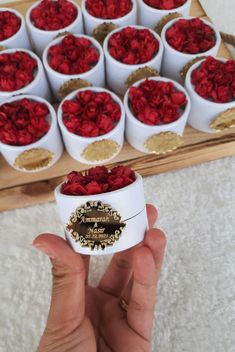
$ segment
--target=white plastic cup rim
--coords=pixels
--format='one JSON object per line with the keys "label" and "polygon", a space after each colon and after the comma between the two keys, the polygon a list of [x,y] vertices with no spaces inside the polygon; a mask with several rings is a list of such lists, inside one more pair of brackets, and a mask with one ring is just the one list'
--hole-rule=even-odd
{"label": "white plastic cup rim", "polygon": [[55,39],[48,44],[45,49],[44,49],[42,58],[44,66],[46,70],[61,78],[73,79],[80,78],[82,79],[84,77],[89,73],[89,74],[95,71],[99,63],[104,60],[104,54],[102,48],[102,47],[96,39],[92,37],[88,36],[84,34],[73,34],[74,36],[78,38],[80,37],[88,39],[94,46],[99,52],[99,59],[97,63],[89,70],[83,73],[75,74],[69,75],[71,74],[64,74],[57,71],[52,68],[48,63],[48,52],[50,48],[51,47],[61,42],[66,35]]}
{"label": "white plastic cup rim", "polygon": [[20,51],[28,53],[29,55],[37,61],[37,71],[35,75],[34,80],[27,85],[23,87],[18,90],[12,91],[0,91],[0,95],[3,96],[9,97],[10,94],[12,94],[16,95],[21,94],[22,90],[28,89],[27,90],[29,91],[32,86],[36,84],[38,79],[40,79],[40,76],[43,71],[43,67],[41,62],[37,55],[33,52],[29,50],[21,48],[14,48],[12,49],[7,49],[0,52],[0,55],[4,54],[13,53]]}
{"label": "white plastic cup rim", "polygon": [[23,151],[27,148],[35,148],[40,147],[40,146],[44,141],[47,137],[49,133],[50,133],[55,129],[57,124],[56,113],[54,109],[50,103],[46,100],[40,97],[32,95],[26,94],[22,95],[20,95],[12,97],[6,100],[0,104],[0,106],[4,104],[13,102],[27,98],[25,99],[27,99],[43,103],[47,105],[50,113],[50,127],[46,134],[37,141],[33,143],[22,146],[15,146],[3,143],[0,140],[0,146],[5,149],[19,151]]}
{"label": "white plastic cup rim", "polygon": [[[226,107],[231,108],[229,107],[234,107],[235,103],[235,100],[230,102],[224,103],[220,103],[211,101],[204,98],[199,95],[195,90],[193,85],[192,84],[191,79],[192,71],[200,66],[202,62],[206,60],[205,58],[198,62],[194,63],[190,68],[187,73],[185,83],[187,87],[187,88],[191,94],[194,94],[197,99],[202,102],[212,106],[220,106],[224,105]],[[228,59],[222,58],[216,58],[216,59],[221,61],[224,62],[228,61]]]}
{"label": "white plastic cup rim", "polygon": [[[78,4],[72,0],[67,0],[75,6],[77,10],[77,16],[73,22],[67,26],[60,29],[50,31],[48,30],[44,30],[36,27],[31,20],[31,13],[33,9],[39,5],[42,1],[43,0],[39,0],[31,6],[28,10],[26,14],[26,22],[29,27],[34,28],[35,31],[38,31],[39,34],[46,33],[54,34],[56,36],[57,33],[63,31],[69,31],[74,24],[74,22],[79,18],[77,17],[81,16],[81,12],[80,8]],[[82,21],[82,16],[81,19]]]}
{"label": "white plastic cup rim", "polygon": [[[150,28],[144,26],[138,25],[132,25],[128,26],[123,26],[116,29],[110,32],[105,39],[103,45],[104,53],[114,64],[118,65],[122,68],[125,67],[136,69],[147,66],[151,66],[151,64],[155,61],[157,57],[163,53],[164,46],[160,37],[155,31]],[[159,49],[155,56],[149,61],[144,63],[131,65],[123,63],[113,58],[109,52],[108,48],[108,44],[109,40],[113,34],[121,31],[125,28],[126,28],[129,27],[137,29],[146,29],[150,31],[151,33],[159,43]]]}
{"label": "white plastic cup rim", "polygon": [[187,6],[188,2],[192,1],[191,0],[187,0],[184,4],[176,8],[167,10],[165,9],[158,9],[150,6],[143,1],[145,0],[137,0],[139,1],[143,4],[142,5],[149,9],[150,9],[155,12],[158,13],[165,14],[163,13],[167,14],[177,12],[183,9]]}
{"label": "white plastic cup rim", "polygon": [[22,32],[23,28],[24,20],[25,22],[23,15],[22,17],[21,13],[14,9],[10,8],[0,8],[0,12],[7,11],[8,11],[15,14],[16,16],[20,18],[21,22],[21,24],[19,30],[14,34],[10,37],[1,41],[0,40],[0,44],[4,46],[5,45],[7,45],[7,42],[14,39]]}
{"label": "white plastic cup rim", "polygon": [[[188,115],[190,111],[191,107],[191,103],[190,98],[186,90],[177,82],[171,79],[162,77],[157,77],[153,76],[155,77],[150,77],[147,79],[152,80],[164,82],[172,82],[177,89],[178,90],[186,95],[187,101],[184,112],[182,114],[178,119],[170,123],[161,125],[148,125],[143,123],[135,117],[131,110],[129,106],[129,91],[131,87],[128,89],[124,97],[124,106],[126,110],[129,114],[128,115],[129,118],[136,123],[139,127],[143,129],[144,128],[150,131],[157,130],[161,131],[161,129],[165,129],[166,126],[169,127],[169,130],[173,129],[176,126],[185,118],[185,115]],[[134,85],[133,83],[132,87],[138,87],[141,82],[145,81],[145,77],[144,79],[137,81]]]}
{"label": "white plastic cup rim", "polygon": [[105,22],[111,22],[115,24],[118,24],[119,20],[123,20],[128,19],[128,18],[132,13],[132,12],[137,10],[136,0],[131,0],[132,4],[132,8],[130,12],[123,16],[115,19],[108,19],[97,17],[96,17],[92,15],[87,11],[86,4],[86,0],[83,0],[81,5],[82,11],[82,12],[86,14],[86,16],[90,18],[90,20],[99,20]]}
{"label": "white plastic cup rim", "polygon": [[163,43],[165,47],[175,55],[176,54],[189,59],[189,60],[194,58],[196,55],[197,57],[204,56],[208,56],[211,51],[219,42],[220,44],[220,34],[213,24],[205,20],[200,18],[200,19],[214,31],[216,39],[214,46],[208,50],[207,51],[193,54],[185,53],[179,51],[175,49],[170,45],[166,39],[166,32],[173,24],[182,19],[189,20],[195,18],[195,17],[188,16],[186,17],[181,17],[174,19],[173,19],[166,24],[163,29],[161,33],[161,38]]}
{"label": "white plastic cup rim", "polygon": [[[63,132],[64,133],[68,134],[70,139],[71,138],[76,140],[79,142],[85,142],[89,143],[89,144],[103,139],[107,139],[111,138],[114,133],[118,130],[119,126],[123,119],[125,119],[125,110],[122,102],[118,96],[116,94],[109,90],[104,88],[91,86],[91,87],[82,88],[75,91],[74,91],[64,98],[62,102],[60,103],[57,114],[58,118],[58,122],[60,127]],[[63,118],[62,107],[63,103],[67,100],[71,100],[75,97],[78,92],[84,91],[87,90],[91,90],[97,92],[105,92],[109,93],[112,97],[114,101],[118,103],[121,109],[121,118],[113,129],[107,133],[100,136],[94,137],[85,137],[77,135],[69,131],[66,127],[63,122]]]}

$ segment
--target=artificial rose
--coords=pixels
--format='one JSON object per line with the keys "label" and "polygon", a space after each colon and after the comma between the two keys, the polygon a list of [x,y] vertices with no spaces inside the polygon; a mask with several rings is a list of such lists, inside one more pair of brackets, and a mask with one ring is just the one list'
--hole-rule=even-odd
{"label": "artificial rose", "polygon": [[187,0],[144,0],[144,2],[149,6],[158,9],[165,10],[169,10],[174,9],[180,7],[185,4]]}
{"label": "artificial rose", "polygon": [[199,67],[192,72],[191,79],[193,85],[195,90],[199,95],[205,99],[218,103],[226,103],[235,100],[235,60],[227,60],[225,63],[212,57],[208,57],[203,61]]}
{"label": "artificial rose", "polygon": [[35,142],[43,137],[48,131],[50,126],[47,117],[48,119],[49,110],[46,104],[24,98],[23,99],[10,103],[5,103],[0,106],[0,140],[2,143],[17,146],[27,145]]}
{"label": "artificial rose", "polygon": [[93,16],[98,18],[107,19],[116,19],[124,16],[130,12],[132,8],[132,1],[130,0],[86,0],[86,8],[89,13]]}
{"label": "artificial rose", "polygon": [[104,166],[99,166],[90,169],[84,172],[78,172],[74,171],[70,173],[67,177],[67,181],[61,185],[61,193],[67,195],[73,195],[77,196],[86,195],[90,195],[104,193],[113,191],[127,186],[134,182],[136,179],[134,171],[130,167],[120,165],[109,170]]}
{"label": "artificial rose", "polygon": [[116,125],[120,119],[121,115],[121,110],[119,104],[113,100],[111,94],[104,92],[94,92],[90,90],[87,90],[78,92],[74,100],[65,100],[62,106],[63,116],[63,123],[69,131],[80,136],[87,137],[96,137],[110,132]]}
{"label": "artificial rose", "polygon": [[205,52],[209,50],[215,46],[216,40],[216,36],[214,30],[200,19],[198,18],[194,18],[192,19],[180,19],[175,22],[166,32],[166,39],[170,46],[174,48],[174,49],[183,53],[192,54],[196,54]]}
{"label": "artificial rose", "polygon": [[21,19],[13,13],[9,11],[0,11],[0,41],[6,40],[7,39],[11,37],[19,31],[21,24]]}
{"label": "artificial rose", "polygon": [[18,90],[28,85],[34,80],[35,74],[37,70],[37,61],[33,58],[27,53],[23,51],[17,51],[13,53],[4,53],[0,54],[0,91],[4,91],[9,92]]}
{"label": "artificial rose", "polygon": [[182,92],[177,90],[172,82],[154,81],[156,80],[147,79],[140,83],[139,87],[131,87],[129,93],[129,101],[131,109],[135,117],[140,121],[145,124],[155,126],[153,125],[158,125],[167,124],[172,122],[178,119],[182,114],[184,110],[187,103],[186,95]]}
{"label": "artificial rose", "polygon": [[59,30],[64,28],[68,26],[76,20],[77,16],[77,10],[75,6],[70,2],[66,0],[60,0],[56,1],[52,0],[42,0],[39,5],[32,9],[31,13],[30,18],[34,26],[42,30],[51,31]]}
{"label": "artificial rose", "polygon": [[147,29],[138,29],[131,27],[127,27],[113,34],[110,38],[108,42],[108,48],[110,55],[118,61],[129,65],[133,65],[145,63],[149,61],[155,57],[159,49],[159,43],[152,33]]}
{"label": "artificial rose", "polygon": [[63,38],[61,42],[57,44],[50,47],[48,53],[48,62],[51,68],[58,72],[68,75],[81,74],[90,70],[96,65],[99,59],[99,53],[98,49],[94,46],[92,42],[86,38],[82,37],[76,37],[73,35],[68,35]]}

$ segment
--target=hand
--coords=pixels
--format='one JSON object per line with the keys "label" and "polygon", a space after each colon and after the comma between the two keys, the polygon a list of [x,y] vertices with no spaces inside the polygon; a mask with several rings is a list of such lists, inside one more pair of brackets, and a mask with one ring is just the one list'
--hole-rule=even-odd
{"label": "hand", "polygon": [[[33,245],[51,258],[52,265],[53,283],[51,305],[46,328],[39,345],[38,352],[143,352],[150,352],[151,338],[157,284],[159,279],[166,241],[164,234],[160,230],[152,228],[157,218],[157,210],[152,206],[147,204],[147,210],[150,230],[146,234],[144,241],[138,246],[114,255],[107,269],[97,287],[88,286],[87,280],[89,269],[89,256],[83,256],[73,251],[66,241],[59,237],[51,234],[41,234],[34,240]],[[120,307],[120,297],[123,297],[128,304],[127,312]]]}

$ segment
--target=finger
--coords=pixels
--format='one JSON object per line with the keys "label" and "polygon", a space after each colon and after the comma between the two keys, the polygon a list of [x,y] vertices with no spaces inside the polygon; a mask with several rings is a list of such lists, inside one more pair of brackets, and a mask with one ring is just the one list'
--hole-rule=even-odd
{"label": "finger", "polygon": [[[136,247],[123,251],[114,255],[109,265],[98,286],[101,290],[105,292],[114,296],[118,297],[122,294],[123,289],[129,281],[132,275],[132,264],[133,254]],[[155,222],[157,217],[157,211],[155,207],[151,205],[147,204],[146,207],[149,226],[151,228]]]}
{"label": "finger", "polygon": [[90,265],[90,256],[88,255],[81,255],[82,258],[84,263],[86,275],[85,279],[85,283],[87,286],[88,282],[89,271]]}
{"label": "finger", "polygon": [[160,269],[161,268],[165,245],[165,237],[163,237],[161,232],[155,230],[158,245],[156,245],[155,249],[157,253],[154,255],[151,249],[144,245],[141,247],[136,249],[133,259],[133,278],[132,289],[127,314],[127,321],[131,328],[145,339],[149,341],[151,338],[152,326],[153,322],[156,293],[156,287],[158,282]]}
{"label": "finger", "polygon": [[32,245],[44,253],[50,256],[52,264],[53,283],[52,290],[51,304],[48,319],[47,328],[51,331],[63,331],[64,334],[68,333],[77,327],[84,317],[85,311],[85,267],[81,256],[73,251],[66,241],[56,235],[48,234],[39,235],[34,241]]}

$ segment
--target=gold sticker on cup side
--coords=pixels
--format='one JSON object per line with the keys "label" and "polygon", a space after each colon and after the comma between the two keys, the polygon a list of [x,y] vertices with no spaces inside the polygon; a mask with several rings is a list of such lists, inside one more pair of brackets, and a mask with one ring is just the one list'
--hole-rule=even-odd
{"label": "gold sticker on cup side", "polygon": [[105,22],[99,25],[93,30],[92,35],[98,42],[102,45],[107,35],[112,31],[118,28],[118,26],[111,22]]}
{"label": "gold sticker on cup side", "polygon": [[66,229],[70,233],[73,240],[81,245],[81,247],[90,248],[92,251],[97,250],[103,250],[109,246],[113,246],[116,241],[118,241],[126,225],[121,219],[121,215],[108,204],[104,204],[100,201],[90,201],[85,204],[77,208],[71,215],[67,224]]}
{"label": "gold sticker on cup side", "polygon": [[235,127],[235,107],[233,108],[227,109],[227,110],[221,113],[211,122],[210,127],[216,131],[219,132],[225,131]]}
{"label": "gold sticker on cup side", "polygon": [[173,151],[183,144],[183,138],[177,134],[173,132],[162,132],[158,134],[156,134],[147,139],[144,145],[144,147],[149,151],[147,152],[152,153],[158,155],[164,154]]}
{"label": "gold sticker on cup side", "polygon": [[61,37],[69,35],[74,35],[72,33],[68,31],[63,31],[65,32],[61,32],[56,35],[53,39],[53,40]]}
{"label": "gold sticker on cup side", "polygon": [[206,56],[199,56],[201,57],[197,57],[191,60],[183,66],[179,73],[181,78],[184,80],[185,80],[186,76],[188,71],[191,67],[193,65],[197,62],[198,62],[206,58]]}
{"label": "gold sticker on cup side", "polygon": [[120,148],[119,144],[115,141],[110,139],[105,139],[97,141],[96,141],[87,146],[84,150],[82,154],[82,157],[86,160],[90,162],[100,162],[108,160],[117,155],[120,149]]}
{"label": "gold sticker on cup side", "polygon": [[69,94],[75,90],[83,88],[91,87],[92,85],[92,83],[88,81],[81,79],[77,78],[79,79],[71,79],[67,81],[59,88],[58,93],[58,94],[61,99],[63,99]]}
{"label": "gold sticker on cup side", "polygon": [[176,12],[172,13],[171,13],[163,17],[157,24],[154,29],[156,33],[157,32],[160,36],[162,31],[162,30],[167,23],[172,20],[178,18],[182,17],[182,15],[180,13]]}
{"label": "gold sticker on cup side", "polygon": [[155,76],[160,76],[159,72],[155,69],[149,66],[146,66],[133,71],[127,79],[125,83],[126,87],[128,88],[132,86],[133,84],[142,79],[151,77]]}
{"label": "gold sticker on cup side", "polygon": [[7,47],[0,45],[0,52],[6,50],[7,48]]}
{"label": "gold sticker on cup side", "polygon": [[54,153],[46,149],[42,148],[32,148],[34,149],[27,150],[18,155],[14,163],[14,166],[18,169],[24,171],[39,171],[50,166],[54,156]]}

